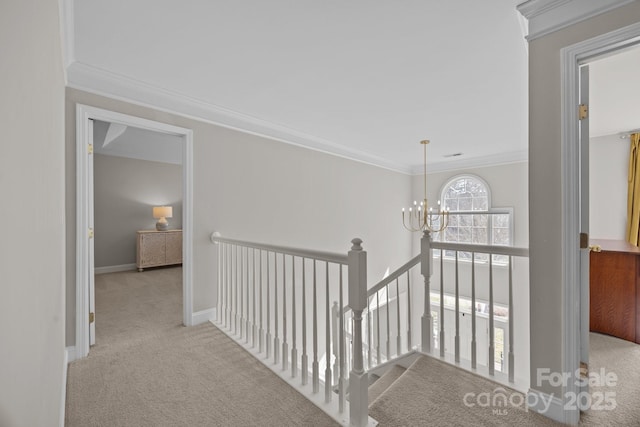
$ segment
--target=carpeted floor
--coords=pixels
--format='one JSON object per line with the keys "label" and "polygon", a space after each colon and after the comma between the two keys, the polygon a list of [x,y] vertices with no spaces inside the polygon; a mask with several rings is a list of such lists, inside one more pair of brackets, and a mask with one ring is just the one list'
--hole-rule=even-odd
{"label": "carpeted floor", "polygon": [[91,349],[89,357],[71,363],[68,372],[65,426],[69,427],[108,426],[331,426],[338,425],[318,408],[308,401],[216,328],[209,323],[189,328],[181,327],[181,268],[99,275],[96,279],[96,345]]}

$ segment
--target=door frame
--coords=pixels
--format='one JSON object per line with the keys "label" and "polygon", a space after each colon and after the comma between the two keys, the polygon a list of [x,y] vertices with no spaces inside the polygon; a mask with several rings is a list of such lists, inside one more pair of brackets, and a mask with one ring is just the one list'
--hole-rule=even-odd
{"label": "door frame", "polygon": [[[640,22],[561,49],[561,59],[562,89],[561,93],[562,129],[561,149],[562,179],[562,261],[563,268],[562,297],[562,323],[562,369],[564,373],[574,374],[580,367],[580,350],[581,346],[580,319],[590,308],[581,303],[581,270],[579,240],[580,229],[581,197],[580,174],[581,170],[578,107],[580,98],[579,81],[580,66],[595,58],[633,46],[640,43]],[[572,396],[577,396],[580,390],[576,381],[568,381],[563,390],[562,404],[569,402]],[[580,413],[578,407],[563,411],[565,423],[575,424],[579,421]]]}
{"label": "door frame", "polygon": [[90,346],[89,337],[89,287],[88,278],[90,273],[89,258],[90,238],[89,234],[90,218],[89,206],[93,201],[93,189],[89,188],[90,182],[89,158],[87,152],[93,120],[99,120],[182,137],[183,171],[183,279],[183,324],[190,327],[193,323],[193,158],[193,130],[81,104],[76,104],[76,308],[75,319],[76,327],[75,358],[82,358],[88,355]]}

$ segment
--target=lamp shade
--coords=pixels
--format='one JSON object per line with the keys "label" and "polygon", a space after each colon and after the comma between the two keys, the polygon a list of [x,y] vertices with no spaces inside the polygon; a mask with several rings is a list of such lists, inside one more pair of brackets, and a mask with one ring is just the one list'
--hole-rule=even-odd
{"label": "lamp shade", "polygon": [[158,207],[153,207],[153,217],[157,219],[162,218],[171,218],[172,216],[172,207],[170,206],[156,206]]}

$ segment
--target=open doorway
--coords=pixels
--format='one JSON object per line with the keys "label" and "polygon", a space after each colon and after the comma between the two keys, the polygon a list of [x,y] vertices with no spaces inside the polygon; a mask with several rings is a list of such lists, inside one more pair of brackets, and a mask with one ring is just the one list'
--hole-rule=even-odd
{"label": "open doorway", "polygon": [[[76,263],[76,354],[78,358],[87,357],[91,343],[95,338],[95,306],[95,248],[96,240],[94,236],[96,214],[94,172],[95,161],[106,142],[107,146],[117,147],[116,141],[127,132],[127,128],[134,129],[131,133],[148,132],[156,132],[172,138],[179,143],[179,154],[182,163],[181,208],[176,206],[180,211],[182,221],[182,323],[188,326],[192,324],[192,223],[192,131],[187,129],[122,114],[83,105],[77,105],[77,142],[76,146],[77,164],[77,209],[76,238],[77,252]],[[137,203],[142,210],[146,204],[170,204],[171,200],[160,200],[161,196],[145,195],[156,199],[143,200],[138,197]],[[99,140],[101,147],[96,151],[95,137],[102,139],[100,132],[106,128],[104,140]],[[113,269],[132,267],[130,262],[109,267]],[[154,221],[151,212],[151,206],[147,206],[149,220]],[[157,155],[162,151],[156,141],[155,150]],[[133,151],[131,145],[126,145],[125,151]],[[107,188],[114,188],[106,181]],[[117,180],[114,176],[106,179]]]}

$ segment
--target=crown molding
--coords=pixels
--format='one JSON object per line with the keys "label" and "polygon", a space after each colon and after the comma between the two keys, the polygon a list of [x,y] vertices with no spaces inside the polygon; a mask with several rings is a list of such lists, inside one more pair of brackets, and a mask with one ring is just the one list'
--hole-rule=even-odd
{"label": "crown molding", "polygon": [[609,11],[635,1],[636,0],[528,0],[518,5],[517,10],[529,21],[529,27],[527,39],[530,41],[598,15]]}
{"label": "crown molding", "polygon": [[86,64],[77,61],[67,66],[68,86],[72,88],[166,112],[192,119],[290,144],[341,157],[409,175],[412,169],[409,165],[392,162],[382,157],[354,149],[288,128],[284,126],[238,112],[172,91]]}
{"label": "crown molding", "polygon": [[60,29],[60,37],[62,48],[62,57],[63,69],[65,77],[65,83],[68,83],[68,66],[75,61],[75,57],[74,40],[75,36],[74,19],[74,0],[58,0]]}
{"label": "crown molding", "polygon": [[[528,151],[524,150],[525,151],[510,152],[471,158],[454,160],[443,162],[430,163],[427,165],[428,169],[428,173],[432,173],[439,172],[496,166],[515,163],[528,162]],[[411,175],[419,175],[423,174],[423,165],[414,165],[411,170]]]}

